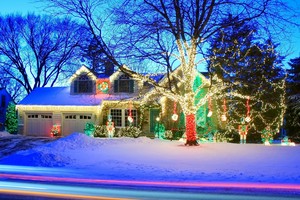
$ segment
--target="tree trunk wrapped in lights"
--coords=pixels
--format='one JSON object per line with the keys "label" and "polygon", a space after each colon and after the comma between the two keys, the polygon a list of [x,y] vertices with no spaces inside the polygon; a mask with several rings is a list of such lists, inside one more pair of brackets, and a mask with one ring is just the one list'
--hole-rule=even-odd
{"label": "tree trunk wrapped in lights", "polygon": [[194,145],[198,145],[197,139],[196,135],[197,137],[196,128],[196,119],[195,114],[190,114],[186,115],[186,138],[187,136],[186,144],[184,145],[188,145],[190,146]]}

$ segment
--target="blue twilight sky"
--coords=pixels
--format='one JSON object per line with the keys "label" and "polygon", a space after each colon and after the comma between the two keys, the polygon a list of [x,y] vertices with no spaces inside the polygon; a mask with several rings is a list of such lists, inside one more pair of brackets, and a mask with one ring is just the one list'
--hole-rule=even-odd
{"label": "blue twilight sky", "polygon": [[[14,13],[26,14],[29,12],[33,12],[41,14],[45,13],[45,11],[43,11],[42,4],[38,3],[34,0],[0,0],[0,15],[4,15]],[[284,62],[286,66],[287,67],[288,67],[287,63],[290,59],[298,57],[300,57],[300,29],[298,28],[299,29],[294,28],[293,30],[293,34],[289,37],[289,41],[280,41],[281,43],[279,50],[280,51],[284,53],[288,52],[289,56],[288,55]],[[299,10],[300,10],[300,0],[282,0],[287,2],[292,5]],[[300,19],[300,17],[298,21],[299,23]]]}

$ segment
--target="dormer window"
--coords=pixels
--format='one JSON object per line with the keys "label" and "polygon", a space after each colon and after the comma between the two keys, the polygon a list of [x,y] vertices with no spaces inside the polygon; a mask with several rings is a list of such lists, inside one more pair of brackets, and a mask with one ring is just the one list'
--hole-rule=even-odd
{"label": "dormer window", "polygon": [[133,93],[134,91],[134,82],[129,76],[125,75],[121,75],[118,80],[115,80],[114,83],[114,92],[117,93]]}
{"label": "dormer window", "polygon": [[94,85],[94,81],[86,74],[80,74],[74,81],[73,90],[75,94],[80,94],[93,93],[94,89],[93,91]]}

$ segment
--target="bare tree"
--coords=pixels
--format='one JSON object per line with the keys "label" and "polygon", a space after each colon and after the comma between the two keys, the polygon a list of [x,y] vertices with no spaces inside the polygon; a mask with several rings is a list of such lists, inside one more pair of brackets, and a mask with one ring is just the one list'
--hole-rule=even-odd
{"label": "bare tree", "polygon": [[81,26],[67,18],[57,19],[51,18],[48,16],[37,16],[29,13],[26,17],[15,15],[0,17],[0,67],[2,72],[6,73],[6,77],[21,85],[24,90],[29,94],[34,88],[38,87],[53,86],[57,81],[61,75],[69,71],[74,65],[74,59],[78,58],[81,43],[87,38],[83,36],[86,33]]}
{"label": "bare tree", "polygon": [[[179,103],[186,117],[186,125],[187,145],[197,145],[196,134],[195,114],[198,107],[204,105],[209,97],[225,87],[221,86],[211,87],[207,95],[194,105],[197,91],[193,91],[193,84],[195,77],[195,72],[198,65],[208,58],[202,57],[206,47],[206,41],[224,28],[234,24],[249,21],[255,21],[258,27],[266,34],[270,36],[274,32],[278,33],[285,29],[285,24],[298,25],[292,17],[297,13],[290,8],[280,0],[260,0],[256,1],[248,0],[193,0],[189,1],[183,0],[124,0],[122,3],[114,2],[116,6],[105,16],[97,15],[105,13],[103,7],[107,8],[108,4],[100,0],[43,0],[48,2],[50,6],[59,7],[63,9],[66,14],[70,14],[85,21],[88,26],[90,31],[97,39],[97,43],[105,55],[109,59],[122,70],[134,77],[146,81],[154,86],[157,91],[163,95],[166,96]],[[166,71],[171,73],[168,74],[169,80],[178,80],[162,85],[157,83],[149,77],[145,77],[140,74],[125,67],[126,58],[147,60],[153,64],[158,64],[165,67]],[[230,14],[236,20],[224,22],[224,18]],[[177,86],[179,82],[184,86],[184,92],[177,91]],[[111,30],[109,39],[106,34],[109,29],[104,25],[110,25]],[[172,73],[176,66],[183,73]],[[115,22],[116,26],[112,26],[111,22]]]}

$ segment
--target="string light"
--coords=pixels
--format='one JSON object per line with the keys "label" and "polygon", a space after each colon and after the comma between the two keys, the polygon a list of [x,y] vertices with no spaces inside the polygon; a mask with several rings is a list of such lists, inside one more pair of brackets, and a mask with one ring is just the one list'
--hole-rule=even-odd
{"label": "string light", "polygon": [[72,81],[78,77],[78,76],[82,74],[86,74],[90,79],[95,81],[97,78],[86,66],[82,65],[81,68],[80,68],[73,74],[69,80],[69,82],[74,82]]}
{"label": "string light", "polygon": [[247,99],[246,104],[247,111],[245,120],[248,124],[251,120],[250,115],[250,109],[249,102],[250,98],[248,95]]}
{"label": "string light", "polygon": [[226,100],[224,97],[223,102],[223,114],[221,116],[221,121],[225,122],[227,120],[226,113],[227,109],[226,104]]}
{"label": "string light", "polygon": [[211,117],[212,115],[212,105],[211,98],[209,95],[208,100],[208,107],[209,111],[208,112],[207,117]]}
{"label": "string light", "polygon": [[174,100],[174,105],[172,119],[173,121],[177,121],[178,120],[178,116],[177,112],[176,108],[177,110],[177,105],[175,101]]}

